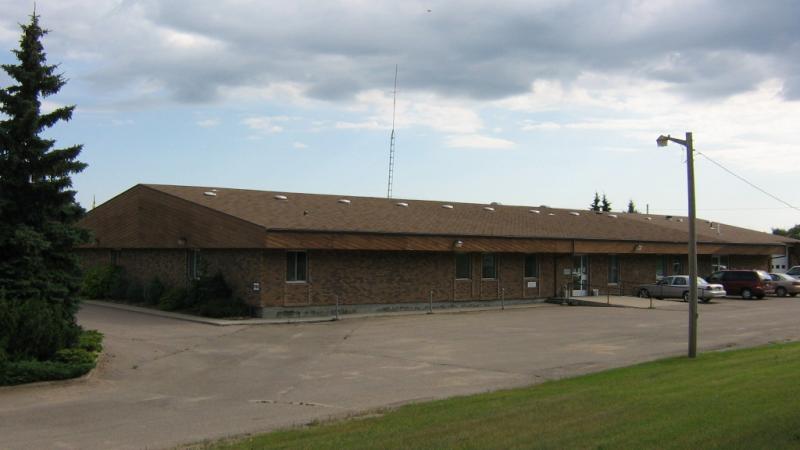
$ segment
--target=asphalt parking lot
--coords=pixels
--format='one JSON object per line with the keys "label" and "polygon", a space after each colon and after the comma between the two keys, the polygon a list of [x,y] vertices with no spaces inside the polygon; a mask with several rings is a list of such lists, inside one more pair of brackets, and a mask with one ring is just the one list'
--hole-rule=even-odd
{"label": "asphalt parking lot", "polygon": [[[218,327],[87,305],[78,316],[83,325],[106,333],[106,358],[90,379],[66,383],[0,389],[0,448],[160,448],[243,433],[263,431],[410,402],[519,386],[685,353],[688,322],[685,303],[673,302],[672,307],[651,309],[583,307],[544,304],[516,310],[351,319],[325,323]],[[700,350],[705,351],[800,339],[800,299],[783,297],[751,302],[732,298],[700,305]]]}

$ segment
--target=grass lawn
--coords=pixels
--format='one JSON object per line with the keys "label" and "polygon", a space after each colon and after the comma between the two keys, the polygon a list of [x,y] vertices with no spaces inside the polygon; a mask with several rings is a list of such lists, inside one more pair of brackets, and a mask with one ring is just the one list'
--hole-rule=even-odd
{"label": "grass lawn", "polygon": [[260,435],[239,441],[214,444],[212,448],[230,449],[285,448],[340,449],[345,448],[420,448],[431,449],[454,448],[542,448],[641,449],[654,448],[677,449],[735,448],[744,449],[800,449],[800,342],[751,349],[701,354],[697,359],[675,358],[522,388],[405,406],[378,417],[358,418]]}

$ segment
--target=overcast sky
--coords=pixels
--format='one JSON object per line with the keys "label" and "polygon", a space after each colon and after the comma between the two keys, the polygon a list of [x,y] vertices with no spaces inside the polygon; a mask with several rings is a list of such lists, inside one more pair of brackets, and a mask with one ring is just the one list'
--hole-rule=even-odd
{"label": "overcast sky", "polygon": [[[618,211],[632,198],[641,211],[686,215],[685,151],[677,145],[657,149],[654,139],[662,133],[680,137],[693,130],[697,150],[791,204],[800,206],[800,26],[800,1],[533,1],[346,1],[336,2],[219,0],[213,1],[37,0],[42,25],[51,30],[44,43],[50,63],[57,63],[70,82],[44,105],[78,104],[74,120],[49,132],[62,145],[85,144],[81,159],[90,166],[74,179],[80,203],[89,208],[140,182],[373,196],[385,196],[394,75],[398,64],[395,197],[587,208],[595,192],[605,193]],[[697,154],[696,160],[698,216],[765,231],[800,223],[800,213],[757,191]],[[0,63],[12,63],[19,36],[18,23],[28,21],[32,2],[0,0]],[[0,85],[11,81],[1,73]]]}

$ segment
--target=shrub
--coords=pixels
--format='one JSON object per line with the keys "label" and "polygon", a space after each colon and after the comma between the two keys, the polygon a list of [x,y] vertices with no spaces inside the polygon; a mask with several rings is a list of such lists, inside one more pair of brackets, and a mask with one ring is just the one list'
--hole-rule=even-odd
{"label": "shrub", "polygon": [[8,361],[0,364],[0,385],[15,385],[40,381],[59,380],[74,378],[85,374],[95,367],[95,362],[78,364],[55,361],[24,360],[22,361]]}
{"label": "shrub", "polygon": [[243,300],[237,297],[238,298],[217,298],[198,305],[196,309],[198,314],[207,317],[221,318],[224,317],[241,317],[250,315],[250,306],[246,304]]}
{"label": "shrub", "polygon": [[126,291],[124,298],[132,302],[139,303],[143,302],[143,289],[142,284],[137,281],[132,281],[128,283]]}
{"label": "shrub", "polygon": [[85,297],[91,299],[105,299],[109,298],[122,299],[126,298],[128,284],[123,267],[112,265],[105,265],[91,268],[85,272],[81,288],[81,294]]}
{"label": "shrub", "polygon": [[95,354],[82,348],[69,348],[63,349],[57,351],[54,358],[54,361],[66,363],[73,365],[88,364],[94,364],[96,358]]}
{"label": "shrub", "polygon": [[77,342],[81,329],[76,323],[68,307],[62,302],[37,299],[10,299],[0,296],[0,354],[5,355],[1,358],[13,361],[29,359],[46,360],[52,358],[57,351],[63,348],[73,347]]}
{"label": "shrub", "polygon": [[52,359],[43,361],[30,358],[26,358],[19,360],[11,360],[7,358],[0,358],[0,385],[12,385],[42,381],[67,379],[81,376],[96,366],[96,359],[102,348],[102,334],[94,330],[81,332],[77,342],[77,347],[60,349],[55,352]]}
{"label": "shrub", "polygon": [[186,289],[180,288],[169,288],[160,299],[158,305],[161,310],[174,311],[186,307],[187,292]]}
{"label": "shrub", "polygon": [[190,307],[196,305],[206,304],[217,299],[229,299],[232,295],[232,291],[224,279],[223,275],[219,272],[212,277],[204,276],[192,281],[187,298],[186,306]]}
{"label": "shrub", "polygon": [[146,304],[152,305],[156,305],[164,294],[166,289],[165,285],[161,281],[158,277],[155,277],[145,286],[143,294],[143,299]]}
{"label": "shrub", "polygon": [[96,330],[85,330],[80,334],[78,341],[78,347],[87,351],[92,352],[98,353],[102,351],[102,344],[103,334]]}

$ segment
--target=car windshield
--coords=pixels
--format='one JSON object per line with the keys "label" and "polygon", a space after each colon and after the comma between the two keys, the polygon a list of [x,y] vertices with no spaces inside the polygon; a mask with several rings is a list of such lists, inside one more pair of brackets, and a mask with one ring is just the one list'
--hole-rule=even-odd
{"label": "car windshield", "polygon": [[756,271],[761,279],[767,281],[772,281],[772,279],[770,275],[768,273],[761,270],[758,270]]}
{"label": "car windshield", "polygon": [[707,281],[700,277],[698,277],[698,282],[697,280],[698,286],[704,286],[709,284]]}

